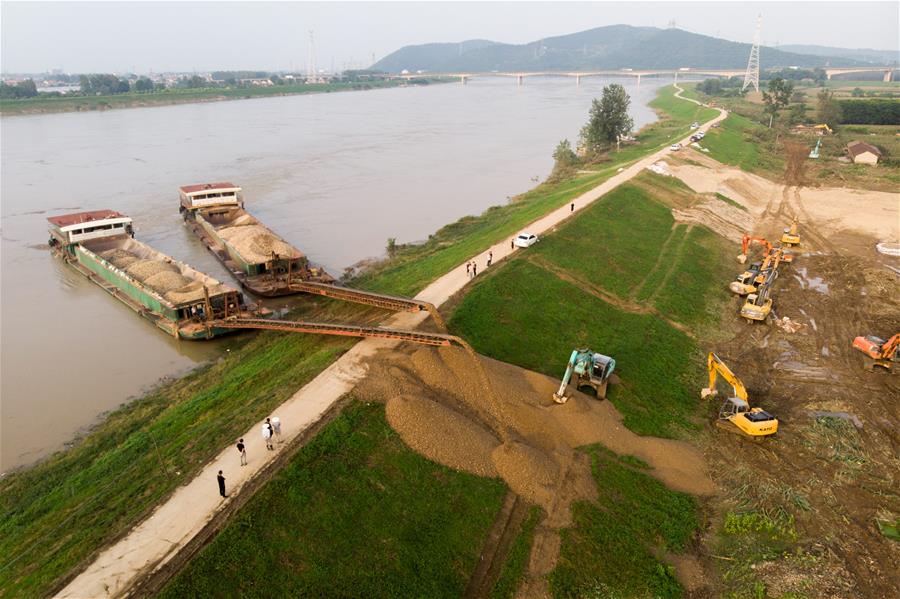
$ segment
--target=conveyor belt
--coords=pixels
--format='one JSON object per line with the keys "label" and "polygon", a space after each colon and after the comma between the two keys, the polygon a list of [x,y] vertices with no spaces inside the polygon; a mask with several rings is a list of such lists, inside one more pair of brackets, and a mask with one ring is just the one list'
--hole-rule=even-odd
{"label": "conveyor belt", "polygon": [[243,318],[231,318],[207,321],[208,326],[224,327],[238,329],[256,329],[313,334],[333,335],[357,337],[394,339],[435,346],[449,346],[455,342],[459,343],[458,338],[451,335],[374,327],[366,327],[326,323],[313,323],[309,322]]}
{"label": "conveyor belt", "polygon": [[369,305],[393,311],[428,311],[432,316],[441,330],[447,330],[441,316],[432,304],[415,299],[388,295],[322,283],[304,281],[290,282],[290,289],[307,293],[316,294],[340,300]]}

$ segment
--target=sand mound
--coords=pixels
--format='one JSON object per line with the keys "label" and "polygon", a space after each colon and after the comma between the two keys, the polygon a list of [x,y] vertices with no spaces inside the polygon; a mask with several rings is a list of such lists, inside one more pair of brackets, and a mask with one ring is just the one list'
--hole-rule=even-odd
{"label": "sand mound", "polygon": [[145,259],[138,259],[124,269],[128,274],[139,281],[144,282],[149,278],[160,273],[166,272],[178,274],[179,268],[173,264],[157,260]]}
{"label": "sand mound", "polygon": [[177,272],[163,270],[144,279],[143,283],[159,293],[163,294],[183,288],[192,282],[191,280],[181,275]]}
{"label": "sand mound", "polygon": [[111,249],[100,253],[99,255],[117,268],[123,269],[135,262],[139,260],[139,258],[133,254],[121,249]]}
{"label": "sand mound", "polygon": [[237,250],[244,259],[251,263],[262,263],[271,259],[273,252],[282,257],[297,256],[298,252],[291,246],[278,238],[266,228],[260,225],[246,225],[244,226],[232,226],[219,229],[218,234]]}
{"label": "sand mound", "polygon": [[[568,403],[558,406],[551,398],[559,383],[545,376],[479,356],[484,375],[462,348],[404,348],[379,352],[369,364],[369,376],[356,388],[361,396],[388,402],[388,419],[410,447],[450,467],[473,472],[495,471],[519,494],[546,509],[548,521],[559,527],[570,521],[571,502],[590,497],[596,492],[588,458],[574,448],[599,442],[618,454],[637,456],[652,466],[651,474],[674,489],[702,495],[716,491],[706,471],[702,453],[685,442],[638,436],[621,425],[621,417],[611,404],[574,392]],[[491,388],[499,402],[499,410],[491,407]],[[510,439],[502,445],[498,441],[501,433]]]}
{"label": "sand mound", "polygon": [[204,300],[205,296],[202,283],[194,281],[180,288],[164,293],[164,298],[176,305],[187,302],[194,302]]}
{"label": "sand mound", "polygon": [[456,469],[468,471],[478,475],[492,477],[498,474],[489,456],[500,443],[495,436],[479,424],[453,410],[449,409],[434,401],[419,397],[401,395],[392,398],[387,402],[386,411],[388,421],[410,447],[428,458]]}

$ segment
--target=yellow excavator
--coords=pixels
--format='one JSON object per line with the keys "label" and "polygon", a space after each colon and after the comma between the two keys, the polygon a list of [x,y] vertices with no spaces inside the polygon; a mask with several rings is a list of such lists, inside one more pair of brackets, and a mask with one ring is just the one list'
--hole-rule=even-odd
{"label": "yellow excavator", "polygon": [[755,292],[762,285],[767,285],[772,283],[778,277],[778,267],[782,260],[784,253],[783,249],[779,247],[777,248],[772,248],[766,255],[763,262],[751,264],[750,268],[737,276],[736,280],[731,283],[729,288],[732,292],[742,296]]}
{"label": "yellow excavator", "polygon": [[769,296],[770,288],[768,282],[758,286],[755,292],[749,294],[740,312],[741,316],[751,321],[765,321],[772,309],[773,300]]}
{"label": "yellow excavator", "polygon": [[781,238],[781,243],[786,247],[800,246],[801,240],[798,229],[798,221],[794,219],[790,227],[783,230],[783,234]]}
{"label": "yellow excavator", "polygon": [[750,408],[748,401],[748,395],[744,385],[715,353],[710,352],[707,359],[708,377],[708,387],[701,390],[701,398],[706,399],[719,395],[716,387],[717,377],[720,376],[733,387],[733,395],[725,399],[719,411],[717,425],[732,432],[737,432],[753,438],[757,438],[775,434],[778,428],[778,420],[772,415],[758,407]]}

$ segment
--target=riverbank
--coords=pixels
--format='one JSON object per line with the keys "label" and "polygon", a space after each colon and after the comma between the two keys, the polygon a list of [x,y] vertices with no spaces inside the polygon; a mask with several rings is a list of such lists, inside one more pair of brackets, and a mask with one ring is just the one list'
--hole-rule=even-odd
{"label": "riverbank", "polygon": [[[164,386],[144,398],[119,409],[71,449],[54,456],[31,469],[9,475],[0,484],[0,504],[5,517],[0,525],[0,547],[8,558],[0,567],[0,587],[13,594],[44,594],[59,587],[71,571],[90,562],[100,548],[120,537],[179,486],[190,480],[222,449],[352,346],[353,342],[267,333],[248,338],[221,361]],[[409,247],[401,259],[359,279],[368,288],[419,289],[465,259],[497,243],[519,228],[611,178],[640,153],[648,154],[687,133],[689,123],[705,114],[700,106],[686,111],[668,88],[654,105],[671,116],[642,130],[636,146],[613,156],[596,171],[557,183],[546,183],[506,206],[492,208],[478,217],[469,217],[439,231],[440,242],[419,246],[418,258]],[[332,319],[347,322],[377,322],[384,314],[312,298],[296,315],[307,320]]]}
{"label": "riverbank", "polygon": [[[381,89],[410,85],[404,80],[375,81],[298,85],[260,86],[235,88],[175,89],[141,93],[137,92],[100,96],[66,96],[0,100],[0,116],[10,116],[87,111],[99,111],[115,109],[147,107],[283,96]],[[421,79],[411,85],[420,85],[443,82],[439,79]]]}

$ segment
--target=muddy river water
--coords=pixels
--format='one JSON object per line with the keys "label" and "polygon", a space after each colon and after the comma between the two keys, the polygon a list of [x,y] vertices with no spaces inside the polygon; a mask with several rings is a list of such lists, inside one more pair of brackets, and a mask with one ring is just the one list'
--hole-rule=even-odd
{"label": "muddy river water", "polygon": [[[388,237],[404,242],[419,240],[462,215],[475,214],[529,188],[550,172],[554,145],[565,136],[574,141],[592,100],[609,81],[586,78],[578,88],[571,79],[528,79],[523,87],[508,79],[473,79],[465,86],[457,84],[96,112],[10,117],[0,122],[2,147],[0,297],[0,470],[29,463],[59,448],[103,414],[149,388],[162,377],[175,376],[226,351],[232,341],[179,342],[167,336],[47,252],[46,216],[110,207],[134,217],[137,238],[231,285],[234,281],[183,225],[177,207],[177,187],[191,182],[230,181],[243,186],[247,209],[336,275],[358,260],[382,254]],[[647,105],[663,81],[644,80],[640,86],[622,79],[632,98],[631,113],[638,127],[656,118]]]}

